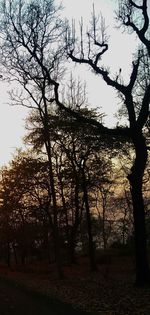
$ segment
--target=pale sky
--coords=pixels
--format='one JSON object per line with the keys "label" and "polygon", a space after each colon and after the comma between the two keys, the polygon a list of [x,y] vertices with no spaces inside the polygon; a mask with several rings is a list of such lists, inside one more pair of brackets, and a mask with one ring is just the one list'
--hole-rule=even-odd
{"label": "pale sky", "polygon": [[[118,73],[120,67],[122,70],[122,74],[127,81],[129,72],[128,64],[130,64],[132,59],[132,53],[135,49],[135,40],[134,36],[128,35],[114,28],[115,23],[114,18],[114,9],[116,1],[114,0],[95,0],[95,11],[102,13],[108,26],[108,33],[110,36],[110,48],[103,60],[104,63],[111,67],[112,74]],[[22,146],[22,138],[25,132],[24,129],[24,120],[27,113],[26,109],[7,105],[8,99],[7,91],[10,85],[0,82],[0,93],[1,97],[0,108],[0,166],[7,163],[12,158],[12,154],[15,150],[15,148]],[[116,111],[118,101],[115,93],[113,89],[109,87],[107,87],[100,77],[96,76],[89,71],[89,68],[82,65],[78,66],[72,65],[73,73],[80,76],[82,80],[87,80],[87,88],[89,103],[95,107],[102,107],[102,112],[104,112],[108,115],[106,118],[106,124],[113,124],[114,120],[113,115]],[[92,6],[93,0],[62,0],[62,3],[65,8],[64,15],[68,16],[70,19],[75,18],[77,22],[79,21],[81,16],[82,16],[86,24],[89,20],[91,16]]]}

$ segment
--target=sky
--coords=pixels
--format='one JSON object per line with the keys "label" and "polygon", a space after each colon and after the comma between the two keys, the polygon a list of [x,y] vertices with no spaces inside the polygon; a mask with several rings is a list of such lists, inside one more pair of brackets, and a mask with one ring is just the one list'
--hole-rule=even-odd
{"label": "sky", "polygon": [[[136,44],[134,36],[123,33],[120,29],[116,30],[115,16],[114,11],[117,0],[95,0],[94,3],[96,12],[101,12],[105,18],[106,25],[108,26],[107,31],[110,36],[109,50],[103,60],[104,64],[109,65],[113,76],[122,68],[122,76],[128,81],[130,71],[129,65],[131,64],[132,56],[132,52],[135,51]],[[9,85],[0,80],[0,156],[0,167],[12,159],[12,156],[16,148],[23,146],[22,138],[25,133],[25,118],[27,114],[26,108],[10,106],[10,101],[8,97]],[[86,80],[87,84],[87,94],[89,102],[92,106],[101,108],[101,111],[106,113],[105,124],[111,126],[116,122],[114,116],[118,107],[118,100],[116,94],[112,88],[107,86],[100,77],[96,76],[91,72],[90,72],[88,67],[81,65],[76,65],[72,64],[71,68],[78,78],[79,75],[82,81]],[[61,0],[64,7],[63,15],[68,17],[70,20],[75,17],[77,25],[82,15],[85,25],[86,25],[91,17],[91,15],[93,0]]]}

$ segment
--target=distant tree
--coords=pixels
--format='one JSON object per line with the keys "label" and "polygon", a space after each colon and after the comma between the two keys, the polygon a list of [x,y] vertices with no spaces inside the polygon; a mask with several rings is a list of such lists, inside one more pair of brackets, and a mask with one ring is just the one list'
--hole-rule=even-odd
{"label": "distant tree", "polygon": [[[99,188],[99,200],[100,198],[99,204],[97,208],[98,214],[101,221],[102,227],[102,233],[103,245],[104,251],[107,247],[108,241],[111,234],[112,226],[112,220],[111,216],[113,217],[111,214],[113,207],[113,194],[112,183],[110,182],[107,183],[103,182],[105,183],[100,183]],[[110,210],[110,204],[111,206],[111,213]]]}
{"label": "distant tree", "polygon": [[[11,255],[11,248],[12,246],[15,256],[15,260],[18,262],[17,255],[21,256],[22,263],[25,263],[26,259],[30,256],[32,250],[36,249],[35,243],[39,240],[39,235],[41,235],[40,243],[43,243],[44,232],[47,227],[47,233],[51,232],[53,228],[52,224],[47,212],[47,204],[49,204],[49,193],[48,195],[49,185],[46,162],[39,159],[36,159],[27,153],[23,152],[19,150],[17,154],[9,165],[9,166],[1,170],[1,200],[0,215],[3,233],[6,235],[9,240],[9,258]],[[8,226],[6,229],[6,222]],[[49,247],[49,243],[47,247]]]}

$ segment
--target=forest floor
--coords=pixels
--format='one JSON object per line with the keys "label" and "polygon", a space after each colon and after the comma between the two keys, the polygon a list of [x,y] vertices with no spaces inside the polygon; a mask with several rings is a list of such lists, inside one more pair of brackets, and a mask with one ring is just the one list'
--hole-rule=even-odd
{"label": "forest floor", "polygon": [[120,257],[108,263],[100,263],[98,266],[98,271],[91,273],[89,269],[89,264],[87,259],[85,258],[80,259],[78,264],[71,266],[64,266],[65,275],[65,279],[61,280],[58,280],[54,265],[42,264],[41,262],[30,265],[26,265],[26,267],[21,267],[16,270],[14,268],[10,270],[3,266],[0,266],[0,275],[2,278],[11,280],[29,290],[39,293],[43,295],[72,305],[74,309],[81,310],[89,312],[93,315],[143,315],[150,315],[150,287],[142,288],[138,288],[134,286],[134,268],[132,259],[125,257]]}

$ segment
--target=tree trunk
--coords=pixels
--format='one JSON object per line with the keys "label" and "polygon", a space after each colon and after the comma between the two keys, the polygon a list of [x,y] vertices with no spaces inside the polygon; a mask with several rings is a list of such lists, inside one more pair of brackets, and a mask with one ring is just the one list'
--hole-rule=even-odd
{"label": "tree trunk", "polygon": [[60,240],[58,222],[58,213],[57,206],[56,195],[54,179],[53,168],[52,164],[51,147],[51,143],[49,137],[50,137],[48,133],[48,127],[45,126],[45,135],[46,133],[45,145],[47,153],[49,165],[49,177],[51,192],[52,201],[53,215],[53,231],[54,247],[56,263],[58,275],[61,280],[64,276],[62,265],[62,261],[60,245]]}
{"label": "tree trunk", "polygon": [[10,243],[11,242],[7,241],[7,264],[10,269],[11,266],[11,254]]}
{"label": "tree trunk", "polygon": [[18,260],[17,256],[16,247],[14,243],[13,246],[14,259],[16,266],[18,264]]}
{"label": "tree trunk", "polygon": [[80,215],[80,211],[79,194],[79,180],[78,176],[75,171],[74,175],[75,177],[75,188],[74,195],[75,209],[75,213],[74,222],[72,222],[72,228],[70,234],[69,249],[70,247],[70,255],[71,263],[73,263],[73,264],[77,262],[75,254],[76,238],[80,222],[81,218]]}
{"label": "tree trunk", "polygon": [[103,249],[106,250],[107,246],[106,230],[105,226],[106,220],[106,199],[102,191],[101,190],[102,202],[102,228],[103,244]]}
{"label": "tree trunk", "polygon": [[76,238],[76,230],[75,232],[73,227],[73,231],[71,231],[70,239],[69,243],[69,247],[70,261],[71,264],[76,264],[77,262],[76,254],[75,254]]}
{"label": "tree trunk", "polygon": [[56,194],[54,178],[54,174],[52,160],[52,155],[51,142],[49,128],[49,118],[47,105],[47,101],[44,94],[43,93],[44,108],[45,112],[43,117],[41,114],[41,119],[43,123],[44,131],[44,142],[49,164],[48,173],[49,171],[49,181],[51,190],[50,194],[52,198],[53,218],[53,231],[54,247],[56,263],[58,275],[60,279],[64,277],[64,275],[62,265],[62,259],[60,245],[60,239],[58,221],[58,209],[57,205]]}
{"label": "tree trunk", "polygon": [[144,136],[140,132],[135,134],[133,139],[135,150],[135,160],[133,165],[131,169],[131,173],[128,177],[131,187],[131,191],[133,206],[134,228],[135,244],[135,248],[136,270],[136,285],[144,285],[150,282],[150,275],[148,261],[147,252],[146,237],[145,214],[144,204],[142,190],[143,179],[144,171],[146,166],[147,158],[147,150]]}
{"label": "tree trunk", "polygon": [[58,275],[61,280],[64,276],[64,275],[62,267],[62,261],[60,245],[60,240],[58,222],[58,217],[57,208],[56,195],[55,191],[54,178],[52,166],[51,154],[50,145],[49,146],[48,150],[47,148],[49,160],[49,166],[50,182],[51,190],[53,205],[53,230],[54,246],[56,262]]}
{"label": "tree trunk", "polygon": [[83,188],[84,200],[86,212],[87,222],[88,235],[89,241],[89,253],[90,263],[91,271],[96,271],[97,269],[96,263],[95,250],[93,239],[92,230],[91,216],[89,206],[88,194],[87,189],[85,174],[83,169],[82,168],[83,184]]}

